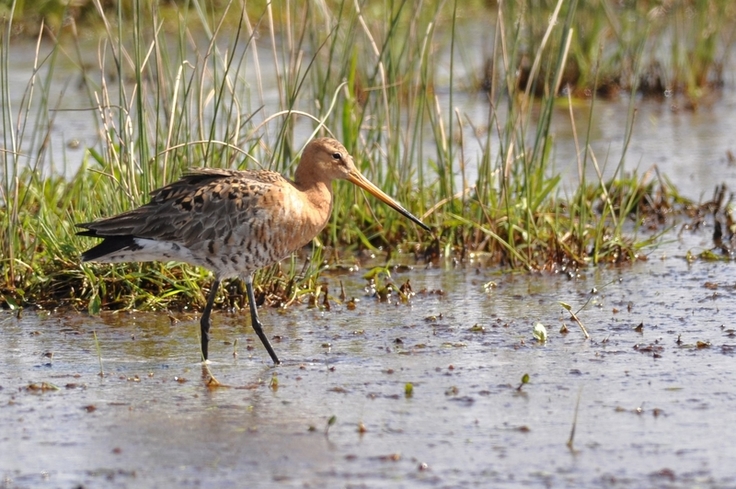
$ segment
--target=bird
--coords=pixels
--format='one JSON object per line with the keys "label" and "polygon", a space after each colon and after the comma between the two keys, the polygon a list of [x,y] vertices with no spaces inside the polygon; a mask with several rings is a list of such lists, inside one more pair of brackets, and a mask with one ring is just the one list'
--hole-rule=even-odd
{"label": "bird", "polygon": [[150,193],[150,202],[127,212],[75,225],[82,229],[77,235],[103,239],[100,243],[80,255],[83,262],[115,263],[127,262],[178,261],[208,269],[215,275],[200,321],[202,361],[207,362],[212,309],[221,280],[240,277],[245,284],[252,326],[275,365],[281,363],[263,330],[258,314],[253,288],[253,274],[259,269],[278,262],[308,244],[327,225],[333,206],[333,180],[346,180],[365,190],[425,230],[431,232],[428,226],[363,176],[343,144],[332,138],[318,138],[310,141],[304,149],[292,180],[276,172],[265,170],[237,170],[214,168],[192,168],[176,181]]}

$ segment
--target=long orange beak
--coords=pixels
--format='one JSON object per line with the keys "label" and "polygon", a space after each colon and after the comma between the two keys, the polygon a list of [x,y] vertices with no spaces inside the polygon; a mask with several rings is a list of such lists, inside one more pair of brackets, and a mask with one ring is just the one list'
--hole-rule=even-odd
{"label": "long orange beak", "polygon": [[368,192],[406,217],[427,231],[431,231],[431,229],[418,218],[405,209],[405,208],[392,198],[386,194],[363,176],[359,171],[353,170],[348,175],[347,180]]}

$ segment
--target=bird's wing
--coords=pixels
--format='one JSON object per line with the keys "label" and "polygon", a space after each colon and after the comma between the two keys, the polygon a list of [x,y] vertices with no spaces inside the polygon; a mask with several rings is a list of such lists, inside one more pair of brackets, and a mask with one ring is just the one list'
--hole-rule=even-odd
{"label": "bird's wing", "polygon": [[259,212],[259,202],[282,177],[277,173],[265,171],[238,171],[218,169],[200,168],[189,171],[179,180],[152,192],[150,202],[140,207],[118,215],[77,225],[87,230],[80,235],[99,237],[118,236],[128,236],[189,244],[225,236],[243,216]]}

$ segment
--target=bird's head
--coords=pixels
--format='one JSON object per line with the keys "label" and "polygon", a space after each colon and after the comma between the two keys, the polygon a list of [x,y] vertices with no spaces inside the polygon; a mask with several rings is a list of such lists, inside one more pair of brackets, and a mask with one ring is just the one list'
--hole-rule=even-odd
{"label": "bird's head", "polygon": [[336,179],[344,179],[365,190],[426,230],[430,231],[429,227],[393,199],[364,177],[356,167],[352,157],[341,143],[331,138],[319,138],[311,141],[305,148],[296,172],[296,181],[301,183],[320,181],[330,182]]}

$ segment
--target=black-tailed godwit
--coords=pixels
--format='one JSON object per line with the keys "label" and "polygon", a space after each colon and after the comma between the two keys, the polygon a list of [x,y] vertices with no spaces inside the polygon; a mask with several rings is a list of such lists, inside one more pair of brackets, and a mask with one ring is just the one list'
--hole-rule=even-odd
{"label": "black-tailed godwit", "polygon": [[202,358],[207,361],[211,311],[221,280],[239,276],[245,283],[253,328],[276,365],[280,362],[263,330],[258,317],[252,282],[254,271],[285,258],[311,241],[327,224],[332,208],[332,180],[345,179],[367,191],[429,232],[429,227],[369,181],[358,171],[344,146],[334,139],[320,138],[312,141],[306,146],[292,181],[273,171],[239,171],[209,168],[194,169],[175,182],[151,193],[151,202],[135,209],[115,216],[77,225],[86,230],[77,234],[104,239],[101,243],[82,254],[82,260],[109,263],[137,261],[180,261],[210,269],[215,276],[200,323]]}

